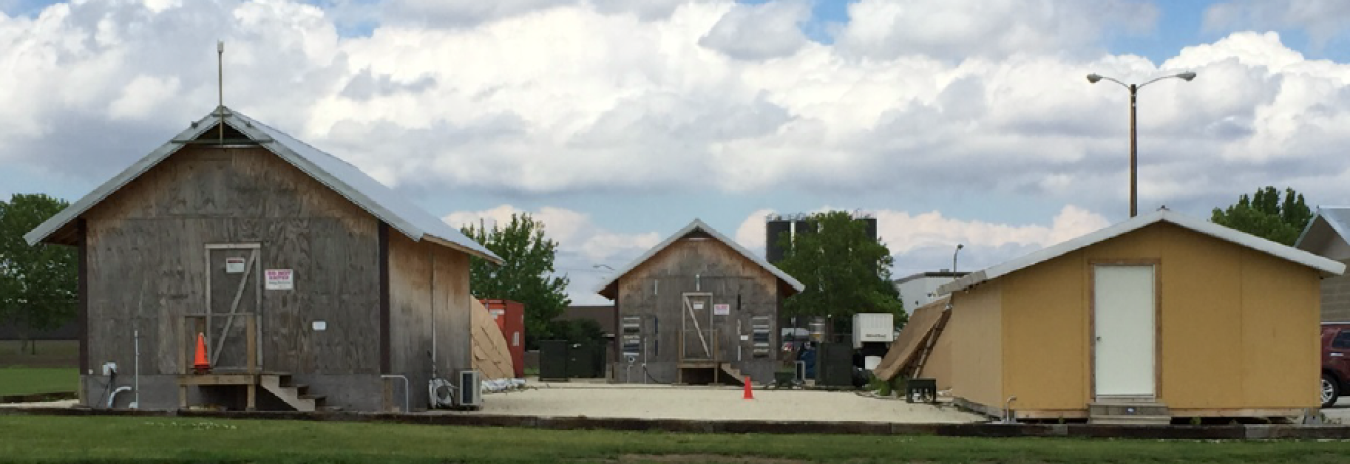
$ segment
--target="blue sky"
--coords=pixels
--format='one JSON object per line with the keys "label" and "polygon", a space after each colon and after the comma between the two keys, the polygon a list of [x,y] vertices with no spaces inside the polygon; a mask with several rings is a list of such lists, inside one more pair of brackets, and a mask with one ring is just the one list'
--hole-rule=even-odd
{"label": "blue sky", "polygon": [[449,0],[184,1],[162,0],[65,3],[0,0],[0,94],[0,119],[0,194],[41,191],[74,200],[172,136],[215,105],[214,40],[227,41],[226,103],[346,159],[454,224],[526,211],[543,218],[564,249],[558,266],[573,275],[575,300],[596,303],[589,290],[603,275],[593,265],[618,267],[697,216],[753,250],[762,248],[762,214],[808,212],[828,208],[868,211],[881,219],[881,233],[897,258],[896,275],[950,266],[950,247],[963,242],[963,266],[984,267],[1126,218],[1126,92],[1109,84],[1089,85],[1082,76],[1093,71],[1134,82],[1185,69],[1200,73],[1195,82],[1163,81],[1140,92],[1140,208],[1164,205],[1198,217],[1262,185],[1297,188],[1315,204],[1350,204],[1350,166],[1335,148],[1350,143],[1350,8],[1334,2],[1013,0],[990,3],[973,0],[853,1],[516,0],[496,2]]}

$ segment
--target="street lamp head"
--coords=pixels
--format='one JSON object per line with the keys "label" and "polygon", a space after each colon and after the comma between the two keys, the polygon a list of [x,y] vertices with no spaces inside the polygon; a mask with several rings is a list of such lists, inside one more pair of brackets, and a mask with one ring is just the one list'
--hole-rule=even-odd
{"label": "street lamp head", "polygon": [[1175,76],[1188,81],[1192,80],[1198,75],[1194,72],[1185,72]]}
{"label": "street lamp head", "polygon": [[965,246],[962,244],[958,244],[956,247],[957,250],[959,250],[963,248]]}
{"label": "street lamp head", "polygon": [[1103,78],[1099,75],[1094,73],[1086,76],[1089,83],[1095,84]]}

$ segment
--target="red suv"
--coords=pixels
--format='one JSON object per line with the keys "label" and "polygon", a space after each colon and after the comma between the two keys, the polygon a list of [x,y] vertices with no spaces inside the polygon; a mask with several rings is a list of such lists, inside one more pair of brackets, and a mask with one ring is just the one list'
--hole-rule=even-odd
{"label": "red suv", "polygon": [[1321,334],[1322,358],[1321,393],[1322,407],[1329,407],[1336,403],[1339,396],[1343,393],[1350,392],[1350,322],[1339,322],[1335,323],[1323,323]]}

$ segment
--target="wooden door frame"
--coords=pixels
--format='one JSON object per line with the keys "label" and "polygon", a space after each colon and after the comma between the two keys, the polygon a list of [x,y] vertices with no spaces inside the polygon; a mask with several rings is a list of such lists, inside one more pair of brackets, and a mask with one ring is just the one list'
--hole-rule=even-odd
{"label": "wooden door frame", "polygon": [[1139,258],[1135,259],[1088,259],[1088,325],[1087,338],[1089,349],[1088,367],[1089,379],[1089,400],[1093,402],[1100,401],[1096,391],[1096,314],[1095,271],[1097,266],[1151,266],[1154,274],[1154,320],[1154,392],[1152,398],[1156,402],[1163,400],[1162,389],[1162,267],[1161,258]]}
{"label": "wooden door frame", "polygon": [[[205,290],[204,295],[205,303],[204,310],[207,341],[208,346],[212,346],[212,321],[213,317],[212,308],[212,273],[213,267],[212,252],[226,250],[249,250],[252,256],[250,260],[255,280],[255,337],[259,340],[263,339],[261,335],[264,323],[262,319],[263,268],[260,242],[248,242],[246,243],[212,243],[204,245],[205,283]],[[263,350],[261,343],[257,348],[254,361],[260,369],[263,365]],[[210,353],[212,366],[217,358],[224,345],[222,339],[218,347]]]}
{"label": "wooden door frame", "polygon": [[[684,345],[685,347],[684,338],[687,333],[687,325],[688,321],[693,320],[698,334],[702,337],[701,330],[697,326],[698,322],[692,308],[689,297],[707,297],[708,329],[713,330],[713,309],[712,307],[714,295],[710,292],[681,292],[681,329],[678,361],[685,361]],[[711,335],[711,345],[705,345],[705,350],[708,354],[708,361],[717,361],[717,350],[716,333],[714,329]]]}

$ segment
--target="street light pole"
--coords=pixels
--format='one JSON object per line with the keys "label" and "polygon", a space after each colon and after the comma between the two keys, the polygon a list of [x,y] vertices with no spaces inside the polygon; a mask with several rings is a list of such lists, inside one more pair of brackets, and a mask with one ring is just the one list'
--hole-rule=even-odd
{"label": "street light pole", "polygon": [[1130,96],[1130,106],[1129,110],[1130,126],[1130,194],[1129,217],[1133,218],[1137,216],[1137,134],[1136,123],[1137,101],[1136,97],[1138,86],[1132,84],[1129,86]]}
{"label": "street light pole", "polygon": [[1126,84],[1114,78],[1099,75],[1094,73],[1087,76],[1089,83],[1094,84],[1102,80],[1108,80],[1124,86],[1130,92],[1130,105],[1129,109],[1130,125],[1130,218],[1137,216],[1137,126],[1136,122],[1137,104],[1137,91],[1146,85],[1167,78],[1178,78],[1189,82],[1197,76],[1195,72],[1184,72],[1178,74],[1159,77],[1141,84]]}
{"label": "street light pole", "polygon": [[958,244],[955,249],[953,256],[953,265],[951,271],[954,275],[957,271],[957,256],[959,252],[963,248],[963,244]]}

